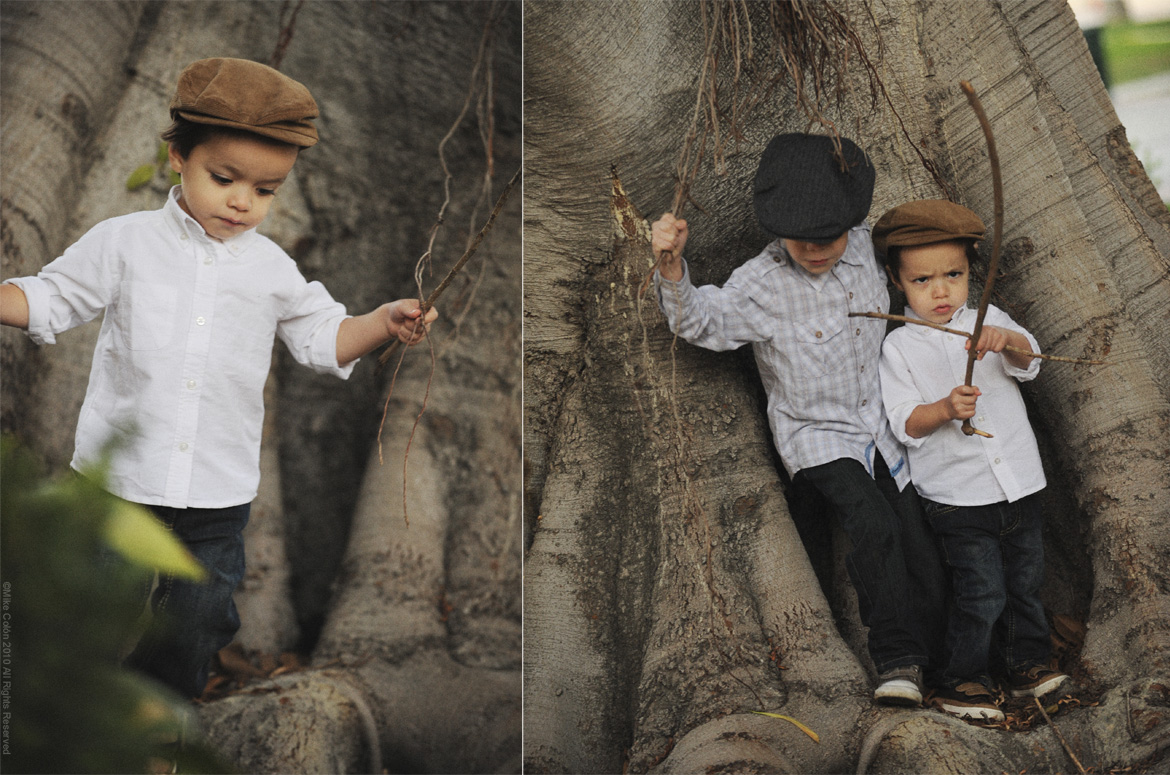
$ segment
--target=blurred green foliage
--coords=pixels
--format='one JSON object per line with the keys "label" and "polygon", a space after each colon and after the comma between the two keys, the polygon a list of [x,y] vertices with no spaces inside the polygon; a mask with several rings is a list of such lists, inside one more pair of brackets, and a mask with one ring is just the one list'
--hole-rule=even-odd
{"label": "blurred green foliage", "polygon": [[1104,28],[1102,38],[1103,49],[1113,84],[1123,83],[1170,70],[1170,20],[1139,23],[1122,22],[1113,23]]}
{"label": "blurred green foliage", "polygon": [[172,572],[197,576],[203,572],[185,549],[148,511],[115,498],[100,488],[101,471],[44,479],[31,455],[7,435],[0,442],[0,723],[0,769],[7,773],[102,773],[167,772],[178,759],[180,772],[221,772],[226,769],[202,744],[187,744],[178,752],[175,742],[189,733],[191,706],[153,681],[122,668],[119,661],[140,632],[146,588],[160,564]]}
{"label": "blurred green foliage", "polygon": [[157,149],[154,162],[141,165],[132,172],[126,182],[126,188],[130,191],[134,191],[150,183],[157,175],[166,179],[169,185],[178,185],[181,181],[180,176],[169,168],[168,143],[162,142]]}

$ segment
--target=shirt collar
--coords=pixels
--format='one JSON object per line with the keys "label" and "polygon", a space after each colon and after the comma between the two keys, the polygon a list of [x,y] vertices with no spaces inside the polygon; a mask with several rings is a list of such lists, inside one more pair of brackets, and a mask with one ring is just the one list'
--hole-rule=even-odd
{"label": "shirt collar", "polygon": [[199,223],[183,209],[179,203],[179,198],[181,194],[181,185],[175,185],[170,191],[163,209],[164,215],[170,224],[182,238],[191,238],[207,243],[222,244],[233,256],[239,256],[250,246],[257,236],[256,230],[253,228],[226,240],[217,240],[210,237]]}

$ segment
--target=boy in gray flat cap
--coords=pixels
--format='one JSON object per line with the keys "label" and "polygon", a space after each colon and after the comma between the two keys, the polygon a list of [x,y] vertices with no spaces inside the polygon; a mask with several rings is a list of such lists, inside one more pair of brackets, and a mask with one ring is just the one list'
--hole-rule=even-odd
{"label": "boy in gray flat cap", "polygon": [[211,657],[231,640],[240,623],[231,597],[244,572],[243,531],[258,487],[263,395],[274,338],[280,336],[297,360],[315,370],[347,378],[358,358],[393,338],[411,346],[422,340],[437,312],[422,316],[418,300],[401,299],[354,318],[317,282],[306,282],[289,255],[256,231],[302,150],[317,143],[315,102],[305,86],[265,65],[239,59],[218,58],[197,61],[183,71],[170,107],[172,125],[165,133],[171,166],[182,178],[161,209],[102,221],[34,277],[17,278],[0,286],[0,323],[25,329],[36,344],[54,344],[56,335],[105,313],[78,425],[72,468],[82,470],[97,463],[107,442],[118,437],[122,443],[110,465],[108,487],[118,497],[150,507],[211,573],[205,585],[163,577],[153,599],[156,621],[181,622],[182,631],[152,626],[127,662],[189,697],[202,694]]}
{"label": "boy in gray flat cap", "polygon": [[868,650],[879,676],[874,699],[884,704],[916,706],[923,702],[923,668],[938,666],[944,617],[945,577],[909,476],[905,450],[892,433],[883,410],[878,370],[883,327],[862,325],[847,318],[848,312],[889,311],[886,277],[875,258],[866,217],[871,201],[875,171],[862,150],[842,137],[839,152],[831,137],[787,133],[774,138],[763,153],[755,180],[755,209],[762,227],[779,237],[733,273],[723,286],[693,287],[682,255],[688,235],[686,223],[666,213],[652,227],[653,249],[662,260],[654,278],[660,305],[672,330],[691,343],[717,351],[751,344],[768,398],[768,418],[776,446],[795,487],[813,488],[832,506],[852,544],[846,565],[857,591],[861,618],[868,629]]}

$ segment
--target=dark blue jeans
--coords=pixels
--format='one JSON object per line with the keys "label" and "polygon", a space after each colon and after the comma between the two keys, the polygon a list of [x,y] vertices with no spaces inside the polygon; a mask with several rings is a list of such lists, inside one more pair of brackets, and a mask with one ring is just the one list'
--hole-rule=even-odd
{"label": "dark blue jeans", "polygon": [[240,625],[233,595],[245,572],[243,532],[250,514],[250,504],[221,509],[148,507],[187,547],[209,573],[205,582],[197,583],[162,575],[151,599],[154,616],[147,631],[126,661],[127,666],[151,676],[187,697],[201,696],[208,677],[209,663],[216,653],[231,642]]}
{"label": "dark blue jeans", "polygon": [[900,492],[880,455],[875,455],[875,477],[871,477],[861,462],[844,458],[800,471],[794,479],[797,485],[815,487],[832,507],[852,545],[846,557],[847,569],[856,591],[862,623],[868,627],[868,651],[879,673],[901,666],[920,665],[932,672],[942,664],[946,592],[946,578],[934,540],[927,526],[918,495],[911,485]]}
{"label": "dark blue jeans", "polygon": [[1007,670],[1017,671],[1048,662],[1050,650],[1049,629],[1038,594],[1043,577],[1042,513],[1038,493],[1011,503],[1003,502],[985,506],[963,507],[940,504],[924,499],[924,507],[929,521],[941,544],[944,558],[952,576],[953,602],[947,634],[948,660],[943,679],[950,687],[966,681],[976,681],[990,687],[990,659],[993,646]]}

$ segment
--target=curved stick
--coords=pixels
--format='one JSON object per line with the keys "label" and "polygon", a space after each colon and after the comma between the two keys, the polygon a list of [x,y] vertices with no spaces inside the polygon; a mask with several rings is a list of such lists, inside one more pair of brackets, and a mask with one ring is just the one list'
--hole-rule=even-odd
{"label": "curved stick", "polygon": [[[990,123],[979,99],[969,81],[961,81],[960,85],[978,119],[986,139],[993,184],[994,220],[992,252],[983,293],[978,308],[976,320],[971,336],[972,345],[969,351],[965,377],[965,386],[971,386],[977,350],[974,345],[978,343],[998,270],[1003,226],[1003,197],[1000,164]],[[967,435],[988,435],[975,429],[968,418],[963,423],[960,429]]]}

